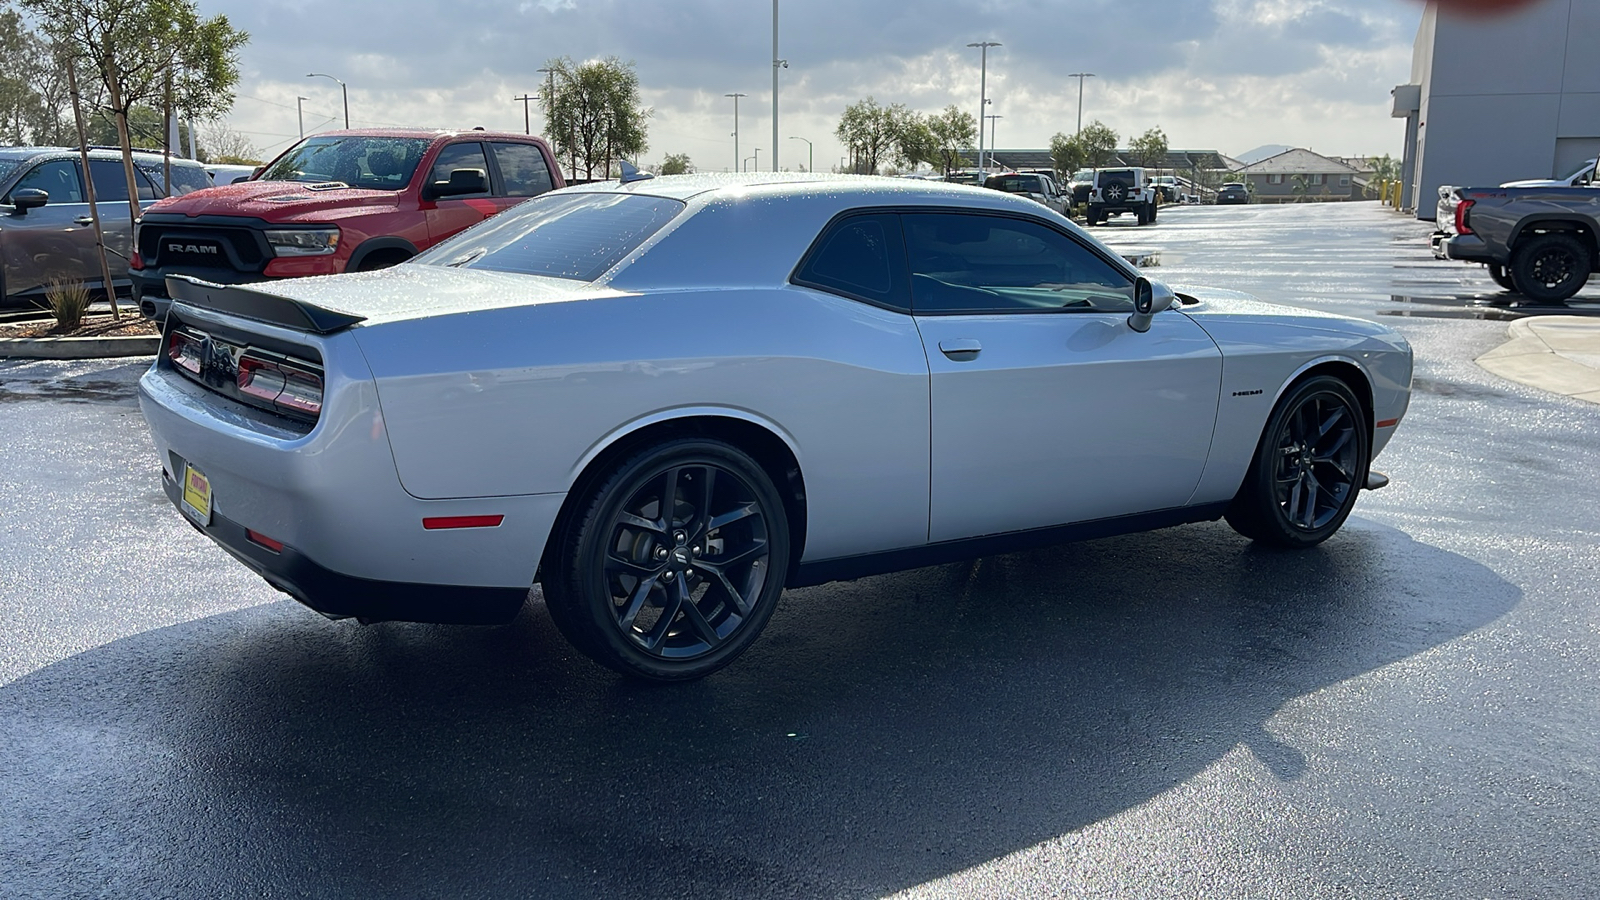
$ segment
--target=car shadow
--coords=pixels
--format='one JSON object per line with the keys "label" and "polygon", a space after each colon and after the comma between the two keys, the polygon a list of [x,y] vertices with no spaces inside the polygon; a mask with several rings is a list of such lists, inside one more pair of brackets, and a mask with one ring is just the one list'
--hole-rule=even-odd
{"label": "car shadow", "polygon": [[1,868],[19,895],[808,897],[884,895],[1008,855],[1130,809],[1184,782],[1242,744],[1279,780],[1303,775],[1306,751],[1271,736],[1267,723],[1284,703],[1439,646],[1496,620],[1520,601],[1520,590],[1478,563],[1371,521],[1353,519],[1336,539],[1308,552],[1260,550],[1211,523],[788,592],[762,640],[733,667],[699,683],[665,687],[628,682],[577,657],[552,628],[537,597],[510,627],[486,628],[331,623],[290,602],[271,603],[140,634],[73,656],[0,687]]}

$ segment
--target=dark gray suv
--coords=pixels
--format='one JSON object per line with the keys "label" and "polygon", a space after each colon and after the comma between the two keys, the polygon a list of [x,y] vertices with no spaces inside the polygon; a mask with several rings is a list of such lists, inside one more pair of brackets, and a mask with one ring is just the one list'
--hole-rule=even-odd
{"label": "dark gray suv", "polygon": [[[27,305],[43,298],[46,287],[54,277],[81,281],[96,293],[104,289],[79,151],[65,148],[0,147],[0,305]],[[89,152],[89,167],[107,247],[114,288],[124,292],[129,288],[127,258],[130,251],[132,231],[127,186],[119,150],[94,149]],[[154,201],[168,195],[163,176],[163,157],[157,153],[135,152],[134,161],[140,200]],[[172,158],[172,194],[179,195],[212,186],[200,162]]]}

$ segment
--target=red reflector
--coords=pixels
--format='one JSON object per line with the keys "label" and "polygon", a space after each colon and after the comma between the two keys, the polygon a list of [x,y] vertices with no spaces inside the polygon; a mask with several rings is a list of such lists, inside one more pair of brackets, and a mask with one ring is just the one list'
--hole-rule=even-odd
{"label": "red reflector", "polygon": [[465,528],[498,527],[504,519],[504,515],[477,515],[475,516],[428,517],[423,518],[423,528],[431,530]]}
{"label": "red reflector", "polygon": [[283,543],[252,530],[247,529],[246,533],[249,540],[274,552],[281,553],[285,547]]}
{"label": "red reflector", "polygon": [[1399,418],[1375,422],[1375,427],[1379,428],[1390,427],[1397,425]]}

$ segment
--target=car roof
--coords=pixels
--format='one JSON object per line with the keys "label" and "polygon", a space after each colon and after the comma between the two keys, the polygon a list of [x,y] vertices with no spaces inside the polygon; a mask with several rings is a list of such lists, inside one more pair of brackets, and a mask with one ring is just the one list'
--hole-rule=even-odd
{"label": "car roof", "polygon": [[306,137],[381,137],[425,139],[430,140],[460,136],[487,139],[514,139],[518,141],[530,142],[542,139],[524,134],[470,129],[466,130],[392,127],[321,131]]}
{"label": "car roof", "polygon": [[[29,147],[0,147],[0,158],[24,160],[47,156],[76,155],[80,152],[77,148],[55,147]],[[117,149],[100,147],[90,147],[89,152],[90,159],[121,159],[121,151]],[[144,149],[136,149],[132,152],[135,158],[152,159],[165,159],[164,154],[159,151]],[[202,166],[198,161],[174,155],[170,158],[174,165],[185,165]]]}
{"label": "car roof", "polygon": [[1007,194],[972,185],[868,175],[769,172],[765,173],[705,173],[655,177],[623,184],[616,181],[599,182],[565,188],[565,192],[627,192],[686,201],[719,194],[734,196],[771,190],[790,195],[837,196],[871,194],[877,203],[894,203],[897,197],[909,202],[943,201],[961,205],[973,205],[974,199],[1013,199]]}

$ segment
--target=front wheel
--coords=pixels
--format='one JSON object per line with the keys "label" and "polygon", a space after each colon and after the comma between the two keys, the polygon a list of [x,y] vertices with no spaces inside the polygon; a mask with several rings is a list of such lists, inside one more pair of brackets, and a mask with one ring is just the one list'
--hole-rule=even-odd
{"label": "front wheel", "polygon": [[682,681],[702,677],[728,664],[752,644],[772,614],[782,589],[789,553],[789,530],[783,502],[761,465],[736,447],[711,439],[685,438],[659,443],[624,460],[599,482],[554,542],[544,564],[544,595],[553,621],[575,647],[598,662],[624,674],[654,681]]}
{"label": "front wheel", "polygon": [[1345,382],[1330,376],[1318,376],[1297,385],[1282,399],[1270,417],[1241,490],[1224,514],[1229,524],[1241,534],[1259,542],[1286,548],[1303,548],[1317,545],[1335,533],[1346,520],[1366,479],[1370,456],[1370,438],[1360,403]]}

